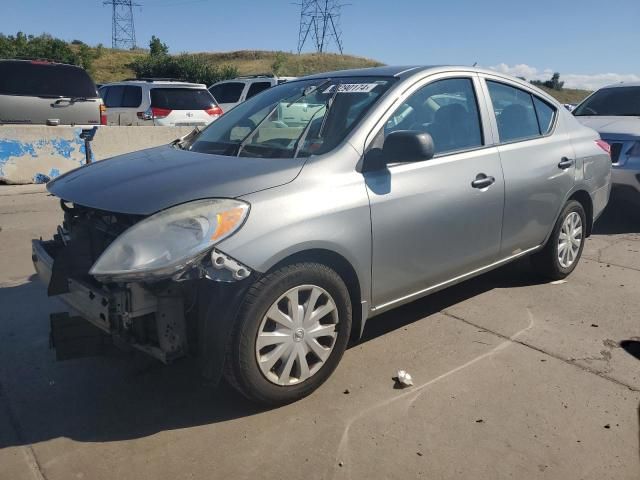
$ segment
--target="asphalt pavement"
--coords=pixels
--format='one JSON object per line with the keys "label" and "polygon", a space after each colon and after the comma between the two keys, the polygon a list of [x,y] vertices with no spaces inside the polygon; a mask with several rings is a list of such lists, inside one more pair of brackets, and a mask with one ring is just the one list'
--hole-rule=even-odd
{"label": "asphalt pavement", "polygon": [[[34,277],[30,257],[30,238],[49,237],[61,219],[58,203],[40,187],[0,187],[0,480],[137,479],[411,479],[640,479],[640,212],[614,199],[588,241],[580,265],[566,282],[547,283],[531,275],[526,261],[518,262],[370,320],[363,341],[349,349],[333,377],[313,395],[292,405],[267,411],[251,404],[224,385],[215,389],[203,382],[188,359],[167,367],[138,353],[56,362],[48,338],[48,314],[63,308]],[[414,387],[396,390],[392,378],[400,367],[413,375]]]}

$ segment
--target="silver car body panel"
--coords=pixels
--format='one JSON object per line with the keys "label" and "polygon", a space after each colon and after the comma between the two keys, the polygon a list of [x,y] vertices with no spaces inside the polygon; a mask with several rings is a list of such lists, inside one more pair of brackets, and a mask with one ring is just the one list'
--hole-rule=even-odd
{"label": "silver car body panel", "polygon": [[[328,154],[310,157],[277,173],[269,172],[280,160],[227,158],[204,154],[200,163],[225,164],[225,172],[236,180],[217,179],[213,165],[209,175],[189,165],[193,152],[150,150],[146,162],[153,165],[155,154],[184,156],[184,171],[175,164],[174,174],[184,172],[185,180],[158,182],[159,176],[145,183],[141,177],[122,190],[111,183],[129,181],[119,173],[107,182],[102,174],[102,194],[90,192],[91,187],[99,190],[99,180],[76,182],[73,174],[49,185],[57,196],[96,208],[145,213],[158,210],[199,196],[236,196],[251,203],[251,212],[240,231],[218,244],[215,248],[256,272],[266,272],[290,256],[313,250],[329,251],[349,262],[356,274],[363,304],[363,319],[484,272],[540,248],[551,233],[563,204],[579,190],[590,194],[595,218],[609,199],[610,158],[595,142],[599,135],[578,123],[562,105],[530,84],[489,70],[466,67],[384,67],[316,75],[320,78],[364,75],[397,76],[398,81],[386,92],[342,143]],[[437,79],[462,76],[474,79],[485,140],[483,147],[434,157],[431,161],[408,164],[392,164],[384,171],[362,173],[363,154],[376,133],[401,102],[419,88]],[[550,135],[500,146],[498,129],[483,79],[490,78],[515,86],[543,98],[557,110],[556,126]],[[496,177],[496,183],[482,190],[470,188],[478,172]],[[574,159],[574,165],[566,171],[557,166],[563,157]],[[191,177],[197,193],[185,193]],[[105,197],[118,193],[125,197],[117,200]],[[194,178],[197,171],[207,179]],[[125,157],[117,161],[124,168]]]}
{"label": "silver car body panel", "polygon": [[640,156],[632,156],[628,153],[635,143],[640,142],[640,117],[596,116],[581,116],[576,118],[584,125],[598,131],[602,139],[606,141],[617,151],[612,164],[612,184],[629,187],[640,194]]}
{"label": "silver car body panel", "polygon": [[[370,306],[369,317],[484,272],[541,248],[550,234],[562,207],[572,195],[581,190],[588,192],[592,200],[595,219],[608,203],[610,184],[610,158],[594,143],[599,137],[593,130],[583,127],[555,99],[527,83],[490,71],[461,67],[405,67],[399,75],[404,77],[384,96],[346,140],[357,155],[344,146],[325,156],[310,159],[294,183],[244,197],[252,204],[253,210],[242,231],[222,243],[219,248],[253,268],[264,272],[289,255],[312,249],[328,249],[340,254],[352,264],[359,278],[363,302]],[[353,166],[359,167],[368,142],[405,98],[429,82],[442,78],[474,76],[485,137],[485,147],[444,156],[416,164],[391,165],[388,171],[354,175]],[[491,78],[528,91],[552,104],[557,110],[554,130],[546,136],[499,146],[499,136],[490,100],[480,78]],[[485,191],[470,189],[470,183],[483,169],[496,177],[497,182]],[[574,158],[575,164],[566,171],[557,167],[562,157]],[[371,74],[365,70],[338,72],[344,76]],[[368,193],[370,206],[360,198],[362,183]],[[262,224],[269,217],[270,226]]]}

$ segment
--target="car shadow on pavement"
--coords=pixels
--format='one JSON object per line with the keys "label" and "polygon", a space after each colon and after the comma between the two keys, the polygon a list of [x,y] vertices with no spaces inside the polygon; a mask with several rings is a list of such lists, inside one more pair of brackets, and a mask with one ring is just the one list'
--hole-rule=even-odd
{"label": "car shadow on pavement", "polygon": [[640,340],[625,340],[620,342],[620,347],[626,352],[638,360],[640,360]]}
{"label": "car shadow on pavement", "polygon": [[464,282],[405,305],[370,319],[367,323],[360,344],[369,341],[417,321],[496,288],[509,288],[522,287],[547,283],[547,279],[542,278],[534,272],[528,258],[525,258]]}
{"label": "car shadow on pavement", "polygon": [[0,424],[0,442],[0,448],[35,443],[62,437],[84,442],[105,442],[141,438],[163,431],[217,423],[253,415],[264,410],[244,399],[224,383],[213,388],[200,376],[195,360],[187,359],[168,366],[137,352],[121,352],[103,357],[93,357],[57,362],[53,351],[49,349],[48,313],[63,310],[58,302],[46,297],[46,290],[35,277],[25,283],[0,288]]}
{"label": "car shadow on pavement", "polygon": [[610,201],[602,215],[595,223],[593,229],[594,234],[608,235],[619,234],[640,233],[640,210],[637,210],[635,206],[629,202],[628,197],[617,195],[613,192],[611,196]]}

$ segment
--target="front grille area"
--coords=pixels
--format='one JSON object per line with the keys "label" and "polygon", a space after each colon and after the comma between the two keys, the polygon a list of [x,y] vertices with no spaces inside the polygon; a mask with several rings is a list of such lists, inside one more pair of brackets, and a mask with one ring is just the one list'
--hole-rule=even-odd
{"label": "front grille area", "polygon": [[612,163],[618,163],[618,162],[623,145],[623,143],[615,142],[610,142],[611,153],[611,157]]}
{"label": "front grille area", "polygon": [[88,274],[91,267],[108,246],[123,232],[132,225],[139,221],[144,217],[109,212],[93,209],[77,205],[70,205],[62,200],[61,205],[65,213],[62,229],[54,236],[55,244],[58,245],[49,290],[50,295],[66,293],[68,277],[89,282],[93,280]]}

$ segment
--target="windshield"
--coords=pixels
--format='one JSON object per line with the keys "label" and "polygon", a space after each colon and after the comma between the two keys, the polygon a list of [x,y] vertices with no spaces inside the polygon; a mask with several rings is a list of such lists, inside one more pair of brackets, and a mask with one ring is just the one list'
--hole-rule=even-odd
{"label": "windshield", "polygon": [[245,156],[271,158],[288,158],[320,154],[328,152],[340,143],[372,106],[391,85],[394,79],[375,77],[346,77],[333,79],[329,78],[290,82],[268,89],[234,108],[214,122],[186,145],[180,147],[196,152],[234,156]]}
{"label": "windshield", "polygon": [[601,89],[588,98],[573,111],[574,116],[640,116],[640,87],[615,87]]}

